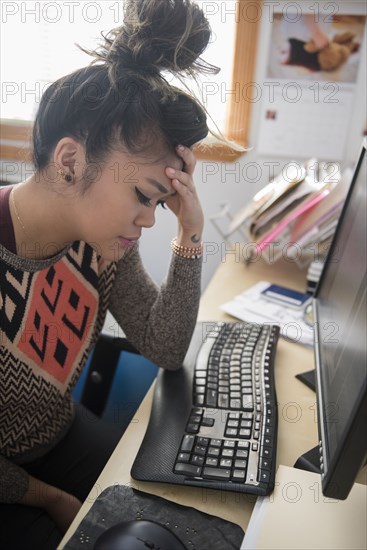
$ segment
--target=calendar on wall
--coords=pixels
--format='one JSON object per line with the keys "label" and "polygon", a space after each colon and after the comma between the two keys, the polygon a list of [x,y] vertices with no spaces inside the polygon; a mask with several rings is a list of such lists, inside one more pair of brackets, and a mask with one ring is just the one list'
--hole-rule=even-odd
{"label": "calendar on wall", "polygon": [[338,9],[329,14],[288,12],[282,11],[273,15],[265,81],[260,111],[259,124],[258,150],[260,154],[288,157],[307,158],[315,156],[328,160],[338,161],[343,159],[348,138],[353,111],[361,58],[364,48],[366,20],[366,15],[349,15],[345,11],[341,14]]}

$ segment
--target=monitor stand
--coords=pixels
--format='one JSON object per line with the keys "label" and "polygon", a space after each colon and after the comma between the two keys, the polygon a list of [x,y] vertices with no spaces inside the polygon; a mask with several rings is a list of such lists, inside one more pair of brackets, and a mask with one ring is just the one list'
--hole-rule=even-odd
{"label": "monitor stand", "polygon": [[296,375],[296,378],[303,382],[306,385],[314,391],[316,391],[315,371],[314,369],[309,371],[302,373]]}
{"label": "monitor stand", "polygon": [[293,467],[300,469],[316,473],[321,473],[320,466],[320,457],[319,446],[316,446],[309,451],[300,456],[295,463]]}

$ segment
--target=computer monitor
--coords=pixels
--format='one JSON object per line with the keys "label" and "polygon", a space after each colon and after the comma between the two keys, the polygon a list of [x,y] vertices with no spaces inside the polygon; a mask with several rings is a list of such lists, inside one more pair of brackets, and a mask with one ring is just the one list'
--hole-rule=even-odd
{"label": "computer monitor", "polygon": [[366,160],[366,139],[364,141],[353,178],[314,298],[316,383],[319,423],[321,470],[322,480],[322,491],[324,495],[338,499],[346,499],[359,471],[366,461],[367,453],[367,439],[366,346],[366,237],[367,233],[366,214],[367,183]]}

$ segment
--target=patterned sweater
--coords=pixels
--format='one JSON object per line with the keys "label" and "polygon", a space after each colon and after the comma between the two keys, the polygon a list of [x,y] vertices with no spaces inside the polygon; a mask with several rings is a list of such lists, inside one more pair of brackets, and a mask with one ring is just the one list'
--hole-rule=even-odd
{"label": "patterned sweater", "polygon": [[0,244],[0,503],[18,502],[27,491],[29,477],[21,465],[46,453],[59,441],[69,428],[73,417],[71,391],[85,364],[91,348],[98,338],[108,309],[133,345],[144,355],[163,368],[175,369],[181,366],[195,326],[200,295],[201,260],[189,260],[173,255],[166,280],[159,289],[148,276],[142,264],[137,245],[126,254],[118,263],[102,261],[87,243],[75,242],[56,256],[46,260],[22,259]]}

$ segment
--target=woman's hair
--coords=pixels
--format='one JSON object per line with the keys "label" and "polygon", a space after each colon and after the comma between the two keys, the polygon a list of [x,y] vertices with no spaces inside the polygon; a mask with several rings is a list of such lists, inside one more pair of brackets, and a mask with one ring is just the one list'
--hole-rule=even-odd
{"label": "woman's hair", "polygon": [[108,153],[121,146],[129,153],[162,157],[173,151],[175,146],[179,144],[190,146],[204,138],[208,132],[205,111],[198,101],[191,95],[169,84],[162,72],[168,71],[177,76],[194,75],[199,72],[218,72],[217,68],[199,59],[209,41],[212,31],[200,8],[190,0],[125,0],[123,25],[104,36],[104,43],[95,51],[86,51],[95,58],[90,65],[56,81],[46,90],[40,103],[33,130],[33,158],[36,169],[40,170],[46,167],[57,142],[64,137],[72,137],[85,145],[87,162],[102,162]]}

